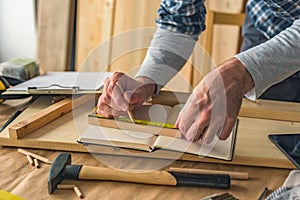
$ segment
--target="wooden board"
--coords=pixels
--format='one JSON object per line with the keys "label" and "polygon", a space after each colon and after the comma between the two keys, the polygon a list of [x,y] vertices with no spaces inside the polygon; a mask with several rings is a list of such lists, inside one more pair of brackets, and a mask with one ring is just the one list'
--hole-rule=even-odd
{"label": "wooden board", "polygon": [[[240,36],[240,28],[236,26],[220,25],[214,25],[212,28],[214,33],[211,39],[213,41],[212,50],[212,59],[216,64],[220,64],[225,60],[233,56],[240,51],[239,50],[238,44]],[[225,0],[221,1],[217,0],[208,0],[207,3],[207,8],[211,10],[222,12],[231,13],[240,13],[244,12],[244,8],[246,0]]]}
{"label": "wooden board", "polygon": [[73,109],[74,105],[79,106],[80,106],[91,100],[91,96],[89,95],[82,95],[84,96],[77,97],[73,99],[72,98],[68,98],[60,101],[36,113],[29,117],[25,120],[18,123],[12,124],[9,129],[9,134],[11,139],[20,139],[24,137],[34,131],[37,130],[43,126],[59,118]]}
{"label": "wooden board", "polygon": [[121,121],[117,121],[113,119],[102,118],[94,116],[93,117],[89,116],[88,121],[90,125],[98,126],[102,126],[112,128],[124,130],[128,130],[153,134],[154,133],[157,135],[162,135],[172,137],[181,138],[181,134],[179,130],[175,128],[165,128],[154,126],[149,125],[137,124]]}
{"label": "wooden board", "polygon": [[[154,157],[171,158],[178,155],[173,152],[167,151],[159,155],[142,153],[138,151],[126,150],[121,150],[118,148],[92,145],[87,147],[77,143],[76,141],[80,134],[82,134],[88,125],[88,115],[93,108],[95,101],[82,106],[54,121],[28,135],[22,139],[16,140],[9,139],[8,128],[0,133],[0,145],[7,146],[28,147],[33,148],[85,152],[94,151],[107,154]],[[296,122],[263,119],[259,119],[251,117],[240,117],[237,135],[236,147],[233,161],[229,162],[215,159],[205,158],[195,156],[187,154],[183,154],[180,159],[185,160],[205,162],[214,162],[230,164],[238,164],[256,166],[262,166],[286,168],[295,168],[286,158],[267,138],[268,134],[273,133],[292,133],[299,132],[300,128],[300,123]],[[15,121],[16,122],[23,120],[29,116],[50,105],[50,100],[45,99],[41,102],[34,104],[28,109],[23,112]],[[280,107],[280,102],[277,102],[277,106],[273,110],[279,110],[288,105],[286,104]],[[296,112],[299,108],[299,104],[293,104]],[[260,106],[265,105],[269,102],[260,101]]]}
{"label": "wooden board", "polygon": [[71,57],[71,49],[73,28],[74,12],[75,6],[74,1],[70,0],[54,0],[50,1],[44,0],[39,0],[38,3],[38,53],[38,58],[40,62],[40,66],[43,70],[50,71],[64,71],[70,69]]}
{"label": "wooden board", "polygon": [[[76,70],[87,71],[119,71],[127,73],[133,77],[141,65],[156,28],[155,20],[157,17],[157,12],[161,0],[150,1],[130,0],[125,1],[121,0],[97,0],[89,1],[79,0],[77,5],[78,9],[77,22],[76,49]],[[191,84],[192,68],[191,64],[187,64],[183,69],[165,88],[171,90],[189,92],[192,90]],[[187,84],[182,84],[184,82]]]}
{"label": "wooden board", "polygon": [[[78,7],[76,41],[76,70],[93,71],[121,71],[134,75],[143,60],[147,50],[146,48],[132,48],[128,51],[122,51],[123,47],[128,47],[129,40],[116,41],[119,36],[129,31],[151,27],[156,29],[155,20],[157,17],[157,10],[159,6],[160,0],[151,1],[129,0],[125,1],[121,0],[91,0],[93,1],[78,0],[77,9]],[[192,87],[196,85],[211,68],[215,66],[210,58],[206,62],[207,56],[194,58],[191,58],[192,63],[186,64],[181,72],[173,79],[168,84],[165,88],[169,90],[187,92],[191,92]],[[214,31],[213,62],[218,63],[234,55],[237,51],[236,46],[239,36],[237,27],[227,27],[217,26]],[[225,0],[221,2],[218,0],[210,0],[206,2],[208,9],[216,10],[224,12],[238,13],[243,11],[243,0]],[[150,44],[152,37],[151,33],[144,36],[140,36],[134,37],[134,44],[140,46],[142,42]],[[203,45],[207,38],[205,33],[200,36],[199,44]],[[195,63],[199,63],[198,65],[200,69],[194,70]],[[233,36],[237,39],[228,40],[228,35]],[[114,40],[109,40],[114,36]]]}
{"label": "wooden board", "polygon": [[90,1],[82,0],[77,0],[77,20],[76,43],[76,70],[87,71],[100,71],[105,69],[109,64],[110,51],[111,45],[109,40],[112,34],[113,28],[113,24],[115,4],[115,0],[94,0]]}

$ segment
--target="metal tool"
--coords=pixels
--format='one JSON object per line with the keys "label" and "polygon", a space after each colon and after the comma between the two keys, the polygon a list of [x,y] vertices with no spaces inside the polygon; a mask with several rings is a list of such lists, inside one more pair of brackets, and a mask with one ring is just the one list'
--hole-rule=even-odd
{"label": "metal tool", "polygon": [[32,95],[3,95],[1,94],[7,90],[7,89],[11,87],[11,86],[5,77],[1,76],[0,77],[0,104],[6,100],[13,99],[17,99],[26,98],[30,96]]}
{"label": "metal tool", "polygon": [[68,153],[61,153],[55,160],[52,165],[50,171],[48,178],[48,190],[49,194],[53,193],[59,183],[60,184],[64,179],[83,180],[94,180],[113,181],[130,182],[134,183],[151,184],[158,185],[181,186],[197,186],[212,187],[228,189],[230,186],[230,179],[229,175],[223,174],[191,174],[174,172],[162,171],[158,171],[139,173],[135,173],[120,171],[108,168],[97,167],[93,167],[78,165],[71,165],[71,155]]}

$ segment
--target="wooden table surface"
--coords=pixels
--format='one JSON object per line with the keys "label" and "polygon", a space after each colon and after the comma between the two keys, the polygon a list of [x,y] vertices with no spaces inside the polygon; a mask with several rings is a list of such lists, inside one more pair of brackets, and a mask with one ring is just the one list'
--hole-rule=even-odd
{"label": "wooden table surface", "polygon": [[[239,199],[257,199],[265,187],[274,190],[281,186],[291,170],[283,169],[257,167],[223,164],[179,161],[174,161],[168,166],[207,169],[225,170],[245,172],[249,172],[249,180],[232,180],[231,189],[225,190],[210,188],[180,187],[160,186],[126,183],[103,181],[64,181],[64,183],[70,183],[75,184],[80,188],[84,195],[85,199],[200,199],[211,194],[228,192]],[[37,169],[29,165],[25,156],[17,152],[17,148],[7,147],[0,147],[0,161],[1,165],[0,172],[0,189],[5,190],[26,199],[75,199],[77,198],[74,192],[65,190],[57,190],[50,196],[47,191],[47,179],[50,167],[48,164],[41,164],[41,168]],[[104,158],[118,164],[120,168],[129,168],[138,166],[142,169],[148,165],[154,165],[163,161],[158,159],[152,159],[127,157],[107,156],[103,155]],[[0,126],[2,126],[12,113],[23,108],[27,104],[22,100],[8,100],[0,105]],[[72,163],[93,166],[104,166],[104,164],[89,153],[71,153],[72,157]],[[28,149],[33,152],[48,158],[54,160],[59,153],[59,151]]]}

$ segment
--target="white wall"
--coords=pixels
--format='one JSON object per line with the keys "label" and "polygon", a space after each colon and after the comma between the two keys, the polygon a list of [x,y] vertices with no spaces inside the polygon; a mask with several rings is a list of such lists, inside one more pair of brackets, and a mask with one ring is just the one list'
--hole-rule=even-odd
{"label": "white wall", "polygon": [[0,62],[6,61],[12,58],[23,57],[36,58],[36,43],[37,37],[35,25],[34,0],[0,0]]}

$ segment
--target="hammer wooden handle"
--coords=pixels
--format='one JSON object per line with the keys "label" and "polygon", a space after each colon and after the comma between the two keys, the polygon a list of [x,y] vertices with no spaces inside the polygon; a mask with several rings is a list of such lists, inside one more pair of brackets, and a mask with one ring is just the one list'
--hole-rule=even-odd
{"label": "hammer wooden handle", "polygon": [[230,188],[230,177],[227,175],[221,175],[209,174],[211,175],[203,174],[192,174],[172,172],[162,171],[143,172],[143,173],[126,172],[107,168],[94,167],[82,166],[78,176],[78,179],[96,180],[115,181],[129,182],[138,183],[158,185],[183,186],[202,186],[224,188]]}
{"label": "hammer wooden handle", "polygon": [[50,171],[48,178],[48,190],[49,194],[52,194],[59,184],[65,179],[71,179],[75,180],[80,179],[91,180],[114,181],[129,182],[138,183],[160,185],[183,186],[196,186],[213,187],[226,189],[230,188],[230,179],[229,175],[223,174],[194,174],[174,172],[163,171],[141,172],[139,171],[138,173],[121,171],[113,169],[107,168],[97,167],[93,167],[78,165],[71,165],[71,155],[68,153],[60,153],[51,166]]}
{"label": "hammer wooden handle", "polygon": [[121,181],[126,182],[143,183],[147,184],[164,185],[176,185],[176,179],[169,173],[165,171],[157,171],[142,173],[136,173],[120,171],[108,168],[90,167],[86,166],[82,166],[81,170],[79,174],[79,179],[86,179],[90,180],[92,179],[110,181]]}

